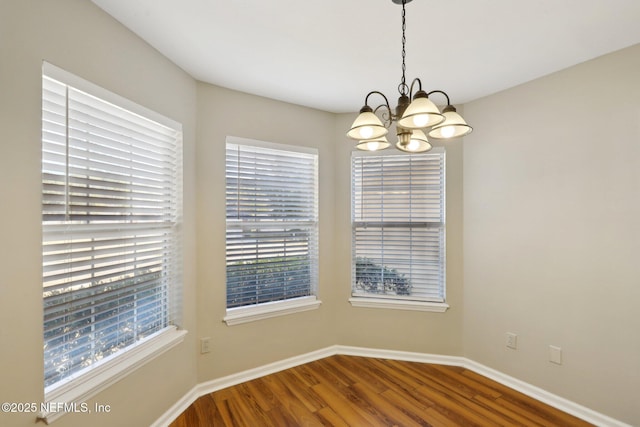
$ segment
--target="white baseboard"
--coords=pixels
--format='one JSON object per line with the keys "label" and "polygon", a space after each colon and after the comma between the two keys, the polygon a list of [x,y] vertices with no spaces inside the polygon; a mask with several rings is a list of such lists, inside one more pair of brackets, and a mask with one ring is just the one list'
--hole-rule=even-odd
{"label": "white baseboard", "polygon": [[198,385],[196,385],[172,406],[159,418],[149,427],[164,427],[169,425],[181,414],[194,402],[198,399],[201,395],[198,390]]}
{"label": "white baseboard", "polygon": [[235,385],[310,362],[334,355],[345,355],[408,361],[463,367],[493,380],[549,405],[600,427],[633,427],[622,422],[515,378],[463,357],[358,347],[335,345],[314,351],[213,380],[198,384],[151,425],[151,427],[166,427],[191,405],[196,399],[204,395]]}
{"label": "white baseboard", "polygon": [[368,348],[347,346],[334,346],[336,351],[335,354],[366,357],[407,361],[455,366],[461,366],[465,359],[461,357],[442,355],[421,353],[390,350]]}
{"label": "white baseboard", "polygon": [[307,363],[337,354],[334,346],[329,347],[286,359],[244,371],[217,379],[205,382],[198,385],[198,389],[201,396],[210,393],[235,385],[261,377],[284,370]]}

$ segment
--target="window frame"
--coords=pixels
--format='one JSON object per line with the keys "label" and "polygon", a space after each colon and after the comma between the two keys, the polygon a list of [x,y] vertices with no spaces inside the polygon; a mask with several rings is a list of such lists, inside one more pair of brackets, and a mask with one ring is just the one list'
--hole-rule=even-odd
{"label": "window frame", "polygon": [[[181,310],[182,275],[181,277],[182,259],[180,251],[171,263],[178,271],[169,279],[168,296],[164,303],[166,309],[176,314],[170,324],[143,338],[130,343],[113,354],[56,382],[45,387],[44,396],[44,403],[59,403],[84,402],[114,383],[182,342],[188,332],[178,326]],[[48,77],[111,104],[176,130],[178,134],[177,140],[176,179],[175,183],[177,194],[176,206],[177,212],[173,227],[174,242],[176,247],[180,247],[182,200],[181,196],[182,188],[182,125],[176,122],[51,64],[43,61],[42,68],[42,78]],[[57,411],[54,404],[51,411],[41,411],[38,417],[48,423],[55,421],[67,412]]]}
{"label": "window frame", "polygon": [[[314,263],[311,274],[315,276],[311,278],[311,295],[290,298],[234,307],[226,307],[225,315],[222,320],[229,326],[267,319],[273,317],[312,310],[319,308],[322,302],[318,297],[319,265],[319,198],[318,194],[319,186],[319,157],[317,148],[275,143],[233,136],[227,136],[225,143],[225,159],[229,145],[245,146],[273,150],[277,150],[291,153],[308,154],[314,156],[315,160],[314,175],[315,186],[313,198],[315,204],[313,208],[315,212],[315,244]],[[225,214],[225,230],[230,228]],[[228,293],[228,282],[225,274],[225,288]],[[227,245],[228,241],[225,236],[225,246],[228,250]],[[227,184],[225,180],[225,189],[227,189]],[[225,175],[227,170],[225,162]],[[225,297],[225,306],[227,302]]]}
{"label": "window frame", "polygon": [[[350,166],[351,187],[351,218],[352,240],[351,263],[351,295],[348,300],[353,307],[393,309],[443,313],[450,307],[446,300],[446,153],[444,147],[435,147],[427,153],[415,154],[400,154],[396,152],[372,152],[352,151]],[[356,223],[361,222],[355,220],[355,205],[356,185],[354,171],[354,158],[359,157],[374,156],[413,156],[417,158],[429,153],[441,155],[443,164],[441,170],[441,188],[443,192],[442,209],[442,227],[441,260],[442,280],[440,285],[442,294],[442,300],[438,301],[425,298],[395,295],[391,296],[357,291],[355,287],[356,269]]]}

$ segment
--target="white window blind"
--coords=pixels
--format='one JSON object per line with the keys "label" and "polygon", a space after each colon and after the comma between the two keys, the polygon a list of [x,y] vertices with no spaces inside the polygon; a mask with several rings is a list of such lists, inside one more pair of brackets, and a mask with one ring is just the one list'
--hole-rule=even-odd
{"label": "white window blind", "polygon": [[314,295],[317,287],[318,237],[317,154],[290,149],[276,149],[268,147],[227,142],[226,147],[226,246],[227,308],[239,307]]}
{"label": "white window blind", "polygon": [[445,302],[445,156],[443,151],[416,155],[365,155],[354,153],[352,159],[352,232],[353,266],[352,291],[354,296],[361,296],[406,299],[435,302]]}
{"label": "white window blind", "polygon": [[178,227],[181,208],[181,130],[179,125],[167,126],[115,105],[48,75],[45,68],[42,84],[42,202],[45,389],[54,387],[159,331],[178,321],[180,285],[180,255]]}

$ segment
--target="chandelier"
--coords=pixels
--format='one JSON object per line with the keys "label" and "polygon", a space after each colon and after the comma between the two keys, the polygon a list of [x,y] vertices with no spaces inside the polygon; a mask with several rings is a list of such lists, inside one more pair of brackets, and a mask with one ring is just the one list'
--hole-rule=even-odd
{"label": "chandelier", "polygon": [[[347,136],[358,141],[356,148],[369,151],[375,151],[387,148],[391,145],[386,137],[389,128],[395,121],[398,140],[395,147],[403,152],[416,153],[429,151],[432,147],[426,136],[436,139],[448,139],[463,136],[468,134],[473,130],[456,111],[455,107],[451,105],[448,95],[444,91],[436,90],[427,93],[422,88],[422,83],[419,78],[415,78],[409,87],[406,82],[405,77],[406,67],[405,63],[406,25],[405,5],[413,0],[391,0],[396,4],[402,4],[402,78],[398,88],[400,95],[395,112],[391,109],[387,96],[378,91],[370,91],[365,98],[365,105],[360,109],[360,113],[349,130]],[[447,104],[441,111],[428,97],[434,94],[444,95]],[[384,99],[384,103],[373,109],[369,106],[369,96],[379,95]],[[416,83],[418,89],[413,93]],[[377,117],[378,112],[382,118]]]}

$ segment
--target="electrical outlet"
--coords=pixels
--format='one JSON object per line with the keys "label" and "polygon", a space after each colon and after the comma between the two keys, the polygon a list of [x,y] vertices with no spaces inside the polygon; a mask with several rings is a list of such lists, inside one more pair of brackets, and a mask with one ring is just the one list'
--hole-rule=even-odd
{"label": "electrical outlet", "polygon": [[211,350],[210,346],[211,340],[211,338],[209,337],[204,337],[200,339],[201,350],[200,348],[201,355],[202,354],[209,353]]}
{"label": "electrical outlet", "polygon": [[562,363],[562,350],[561,348],[556,346],[550,345],[549,348],[549,361],[556,364],[561,365]]}
{"label": "electrical outlet", "polygon": [[506,346],[511,349],[517,349],[517,335],[513,333],[507,333],[506,336]]}

